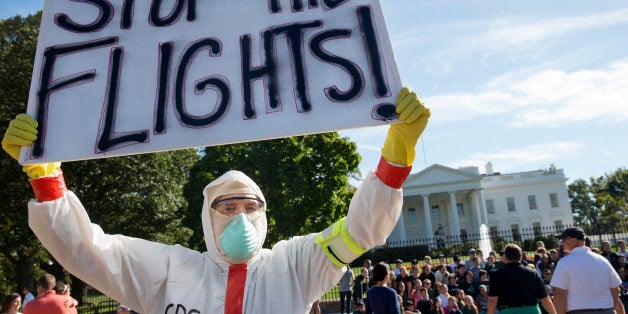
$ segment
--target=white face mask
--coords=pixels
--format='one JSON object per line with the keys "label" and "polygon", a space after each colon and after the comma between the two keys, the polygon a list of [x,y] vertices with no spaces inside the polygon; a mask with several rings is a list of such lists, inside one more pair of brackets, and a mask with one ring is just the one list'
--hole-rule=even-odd
{"label": "white face mask", "polygon": [[210,208],[210,213],[214,235],[214,241],[219,251],[228,262],[232,264],[241,264],[246,263],[253,257],[255,252],[262,246],[261,239],[259,232],[255,226],[255,224],[260,217],[264,216],[265,212],[261,210],[248,214],[242,213],[232,217],[220,213],[215,210]]}

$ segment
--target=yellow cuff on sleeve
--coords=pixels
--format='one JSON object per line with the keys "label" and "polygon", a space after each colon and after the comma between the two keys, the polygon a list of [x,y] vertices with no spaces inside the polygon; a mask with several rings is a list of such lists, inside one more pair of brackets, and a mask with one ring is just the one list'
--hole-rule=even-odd
{"label": "yellow cuff on sleeve", "polygon": [[319,244],[331,262],[340,267],[343,267],[367,251],[358,245],[350,235],[346,227],[346,217],[344,217],[317,235],[315,242]]}

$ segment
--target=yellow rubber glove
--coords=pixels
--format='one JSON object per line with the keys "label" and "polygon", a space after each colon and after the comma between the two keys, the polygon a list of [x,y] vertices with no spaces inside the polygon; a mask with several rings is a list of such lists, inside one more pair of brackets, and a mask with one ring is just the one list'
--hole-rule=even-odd
{"label": "yellow rubber glove", "polygon": [[[20,150],[22,146],[27,146],[37,139],[38,130],[37,132],[38,123],[36,120],[26,114],[19,114],[16,118],[11,121],[7,130],[4,135],[2,142],[2,147],[10,156],[16,160],[19,159]],[[24,166],[22,171],[26,172],[30,179],[35,179],[44,176],[49,176],[56,173],[60,170],[60,163],[55,163],[35,164]]]}
{"label": "yellow rubber glove", "polygon": [[399,93],[396,100],[397,106],[396,111],[399,115],[401,122],[390,126],[385,143],[382,149],[382,156],[386,161],[408,166],[412,166],[415,155],[415,146],[420,136],[426,127],[430,114],[430,109],[426,107],[419,99],[416,93],[409,87],[404,87]]}

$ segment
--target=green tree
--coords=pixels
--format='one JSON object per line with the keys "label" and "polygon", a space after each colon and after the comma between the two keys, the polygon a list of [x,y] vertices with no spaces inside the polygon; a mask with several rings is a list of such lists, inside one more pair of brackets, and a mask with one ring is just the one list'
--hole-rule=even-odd
{"label": "green tree", "polygon": [[[582,179],[577,179],[568,186],[568,191],[570,202],[574,215],[574,224],[582,226],[585,225],[590,225],[599,219],[600,215],[599,208],[596,198],[596,192],[588,182]],[[593,183],[595,179],[591,178],[591,182]]]}
{"label": "green tree", "polygon": [[[179,243],[186,245],[192,231],[182,225],[183,211],[188,206],[182,194],[191,167],[199,158],[196,150],[185,150],[134,156],[63,163],[62,167],[69,188],[81,199],[93,222],[99,224],[106,233],[119,233],[170,244]],[[0,212],[0,249],[3,265],[9,265],[13,268],[2,272],[14,275],[10,278],[1,278],[6,282],[14,282],[17,286],[33,283],[33,271],[36,265],[45,264],[51,259],[28,227],[26,204],[33,195],[26,176],[19,165],[3,151],[0,155],[0,172],[3,178],[0,188],[1,207]],[[4,134],[9,123],[18,113],[25,112],[41,13],[24,18],[19,16],[0,22],[0,136]]]}
{"label": "green tree", "polygon": [[[9,278],[1,278],[6,282],[19,286],[33,284],[32,270],[38,260],[45,257],[45,252],[28,227],[27,220],[26,203],[33,195],[27,179],[18,164],[7,154],[3,152],[0,155],[0,171],[2,178],[0,185],[0,197],[2,201],[0,207],[0,252],[3,262],[3,272]],[[4,20],[0,20],[0,133],[4,134],[10,120],[14,118],[17,114],[25,111],[28,94],[41,14],[40,13],[25,17],[18,16]]]}
{"label": "green tree", "polygon": [[346,214],[350,198],[354,191],[349,182],[350,177],[357,176],[360,157],[357,153],[355,144],[333,132],[329,133],[206,148],[200,161],[193,167],[184,193],[189,205],[184,223],[195,231],[191,241],[192,248],[202,251],[206,249],[203,237],[200,215],[203,203],[202,189],[210,182],[229,170],[235,169],[243,172],[252,178],[260,187],[267,201],[268,211],[269,230],[265,245],[267,247],[282,239],[322,230]]}

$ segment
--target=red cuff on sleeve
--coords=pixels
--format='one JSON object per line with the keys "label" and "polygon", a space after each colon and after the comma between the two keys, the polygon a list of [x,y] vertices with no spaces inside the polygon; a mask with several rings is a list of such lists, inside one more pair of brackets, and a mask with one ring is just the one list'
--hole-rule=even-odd
{"label": "red cuff on sleeve", "polygon": [[393,165],[389,163],[381,156],[376,172],[377,177],[384,183],[389,186],[393,188],[401,188],[406,179],[410,173],[412,166],[402,167],[398,167]]}
{"label": "red cuff on sleeve", "polygon": [[42,177],[35,179],[29,181],[32,187],[36,197],[39,202],[50,201],[55,200],[63,196],[67,191],[67,189],[64,180],[63,173],[60,171],[58,175],[54,177]]}

